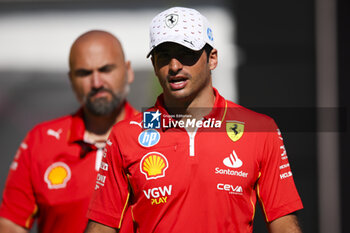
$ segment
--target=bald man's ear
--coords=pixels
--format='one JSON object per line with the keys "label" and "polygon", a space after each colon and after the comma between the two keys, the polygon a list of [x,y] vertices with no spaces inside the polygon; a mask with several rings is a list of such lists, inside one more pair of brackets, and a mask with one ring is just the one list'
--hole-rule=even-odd
{"label": "bald man's ear", "polygon": [[70,80],[71,82],[72,80],[72,71],[70,69],[67,74]]}
{"label": "bald man's ear", "polygon": [[129,61],[126,62],[127,78],[127,83],[130,84],[134,81],[134,72],[131,66],[131,62]]}

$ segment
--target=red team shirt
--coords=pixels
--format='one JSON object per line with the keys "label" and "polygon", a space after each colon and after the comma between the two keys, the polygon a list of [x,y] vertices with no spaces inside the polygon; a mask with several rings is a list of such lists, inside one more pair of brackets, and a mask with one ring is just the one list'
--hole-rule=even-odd
{"label": "red team shirt", "polygon": [[90,219],[112,227],[119,227],[125,214],[125,209],[130,205],[134,219],[142,233],[159,232],[180,232],[241,233],[252,232],[256,201],[259,199],[268,222],[302,208],[302,204],[295,186],[281,135],[274,121],[268,116],[256,113],[224,99],[214,88],[216,98],[213,110],[202,120],[209,122],[222,121],[221,127],[199,127],[191,134],[178,125],[168,123],[173,120],[165,117],[169,115],[165,110],[162,95],[158,99],[155,107],[148,111],[159,111],[162,115],[161,129],[142,129],[142,113],[129,120],[116,124],[111,133],[103,156],[101,168],[97,178],[95,192],[88,213]]}
{"label": "red team shirt", "polygon": [[[83,120],[82,109],[75,114],[67,116],[40,124],[30,131],[20,146],[10,169],[3,195],[3,200],[0,209],[0,216],[6,218],[23,227],[28,228],[32,226],[35,217],[38,217],[38,231],[44,233],[73,233],[84,232],[88,220],[86,214],[95,184],[99,161],[98,154],[102,155],[102,149],[98,150],[94,145],[84,141],[85,124]],[[124,118],[129,118],[137,112],[126,101],[125,107],[126,113]]]}

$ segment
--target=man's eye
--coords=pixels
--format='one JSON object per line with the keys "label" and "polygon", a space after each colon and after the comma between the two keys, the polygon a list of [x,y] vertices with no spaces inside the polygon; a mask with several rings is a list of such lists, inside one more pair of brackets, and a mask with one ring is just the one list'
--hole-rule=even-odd
{"label": "man's eye", "polygon": [[83,77],[87,76],[91,74],[91,71],[85,70],[77,70],[75,73],[75,75],[79,77]]}
{"label": "man's eye", "polygon": [[100,72],[107,73],[111,72],[115,67],[114,65],[106,65],[108,66],[101,67],[99,70]]}
{"label": "man's eye", "polygon": [[194,57],[194,53],[186,52],[185,52],[181,54],[181,56],[186,57]]}
{"label": "man's eye", "polygon": [[157,55],[158,59],[165,59],[169,57],[169,54],[165,53],[160,53]]}

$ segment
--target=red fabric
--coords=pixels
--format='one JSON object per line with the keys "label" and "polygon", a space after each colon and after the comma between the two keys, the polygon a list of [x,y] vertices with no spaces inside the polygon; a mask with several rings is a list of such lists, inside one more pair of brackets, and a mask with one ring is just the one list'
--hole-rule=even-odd
{"label": "red fabric", "polygon": [[[157,130],[161,139],[157,144],[149,146],[141,143],[143,130],[141,127],[142,113],[129,120],[116,124],[112,130],[103,160],[106,169],[100,171],[103,182],[98,182],[88,212],[88,217],[93,220],[112,227],[118,227],[119,223],[123,218],[124,211],[126,204],[130,206],[139,231],[144,233],[157,232],[198,232],[223,233],[238,232],[247,233],[252,231],[256,200],[258,196],[266,214],[266,220],[270,221],[302,208],[302,203],[295,187],[281,137],[275,123],[270,117],[256,113],[224,99],[214,88],[216,99],[213,111],[203,119],[214,118],[223,122],[220,128],[199,128],[194,136],[193,157],[191,154],[190,137],[185,129],[178,127],[163,127]],[[243,134],[236,140],[232,140],[226,131],[233,133],[237,123],[244,124]],[[160,95],[155,106],[150,111],[159,111],[164,115],[170,115],[166,112]],[[147,172],[146,162],[155,169],[152,174]]]}
{"label": "red fabric", "polygon": [[[62,117],[51,121],[39,124],[29,132],[18,150],[10,169],[3,195],[3,199],[0,209],[0,216],[4,217],[25,228],[31,228],[33,222],[36,217],[38,218],[38,226],[39,232],[46,233],[73,233],[84,232],[87,221],[86,214],[89,202],[95,186],[97,171],[95,170],[96,154],[97,148],[93,145],[84,142],[84,138],[85,126],[82,117],[82,110],[79,110],[76,114]],[[129,118],[137,111],[127,104],[125,106],[126,113],[125,118]],[[130,218],[129,223],[132,229],[132,221]]]}

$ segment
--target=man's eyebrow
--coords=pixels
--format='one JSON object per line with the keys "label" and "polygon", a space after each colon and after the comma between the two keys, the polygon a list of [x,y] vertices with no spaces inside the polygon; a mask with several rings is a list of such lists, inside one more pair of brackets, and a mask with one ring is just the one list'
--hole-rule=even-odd
{"label": "man's eyebrow", "polygon": [[85,68],[81,68],[74,70],[73,73],[78,76],[84,76],[88,75],[92,73],[92,70],[84,69]]}
{"label": "man's eyebrow", "polygon": [[104,71],[111,70],[115,68],[116,68],[116,64],[107,64],[103,66],[98,68],[99,71]]}

